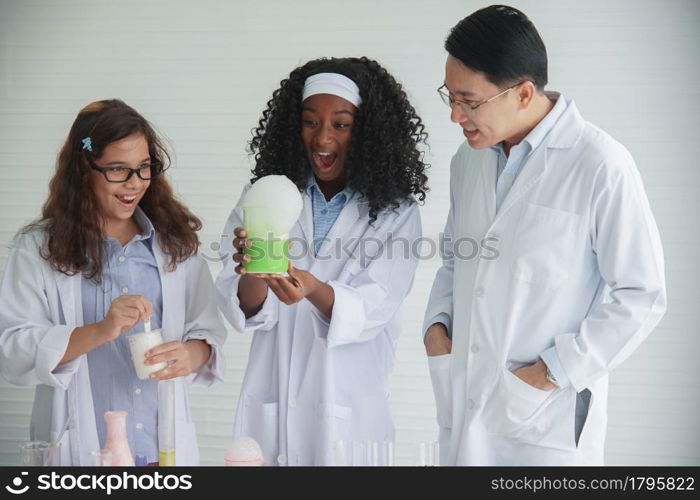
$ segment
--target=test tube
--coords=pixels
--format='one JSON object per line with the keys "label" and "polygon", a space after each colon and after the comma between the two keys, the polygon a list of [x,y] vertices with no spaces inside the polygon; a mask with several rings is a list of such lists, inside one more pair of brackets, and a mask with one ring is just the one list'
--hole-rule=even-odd
{"label": "test tube", "polygon": [[174,379],[169,379],[158,382],[158,430],[159,452],[159,466],[172,466],[176,465],[175,454],[175,402]]}
{"label": "test tube", "polygon": [[348,465],[347,452],[345,442],[342,440],[333,441],[331,450],[332,454],[332,464],[336,466],[344,466]]}
{"label": "test tube", "polygon": [[439,444],[436,442],[420,442],[418,445],[417,452],[416,465],[421,466],[434,466],[439,464]]}
{"label": "test tube", "polygon": [[377,466],[381,465],[380,460],[380,443],[372,440],[371,445],[371,465],[373,466]]}
{"label": "test tube", "polygon": [[100,450],[98,451],[93,451],[89,452],[88,461],[88,466],[112,466],[112,452],[109,450]]}
{"label": "test tube", "polygon": [[382,443],[383,465],[388,466],[394,466],[394,443],[390,441],[386,441]]}

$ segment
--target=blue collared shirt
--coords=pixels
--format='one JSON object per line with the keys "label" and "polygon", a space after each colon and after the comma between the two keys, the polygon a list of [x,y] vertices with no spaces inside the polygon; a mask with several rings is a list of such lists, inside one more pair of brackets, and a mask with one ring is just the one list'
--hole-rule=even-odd
{"label": "blue collared shirt", "polygon": [[348,185],[340,192],[333,196],[328,202],[320,189],[314,176],[311,174],[306,190],[312,201],[314,241],[313,240],[315,254],[317,254],[325,238],[340,214],[342,210],[353,197],[354,192]]}
{"label": "blue collared shirt", "polygon": [[[536,125],[520,143],[511,148],[509,155],[505,154],[502,143],[492,146],[490,148],[498,153],[496,193],[496,211],[497,213],[520,172],[533,152],[538,148],[568,107],[568,103],[563,96],[559,95],[554,105],[547,115]],[[552,373],[560,387],[566,387],[570,385],[570,381],[559,360],[555,346],[543,351],[540,356]],[[433,323],[443,323],[451,334],[452,324],[450,316],[445,313],[441,313],[425,322],[423,329],[424,335]]]}
{"label": "blue collared shirt", "polygon": [[[95,348],[87,354],[91,387],[100,447],[104,447],[106,440],[106,425],[103,416],[106,411],[119,410],[127,411],[127,435],[132,454],[146,456],[148,462],[158,462],[158,402],[156,381],[138,379],[131,358],[128,336],[144,330],[143,323],[139,322],[134,328],[113,341]],[[152,328],[160,328],[162,324],[162,291],[157,264],[152,248],[155,235],[154,226],[138,206],[133,216],[142,232],[135,236],[123,247],[115,238],[104,238],[105,253],[101,283],[83,278],[82,284],[82,301],[84,325],[92,324],[104,319],[113,300],[124,294],[145,296],[153,305]]]}

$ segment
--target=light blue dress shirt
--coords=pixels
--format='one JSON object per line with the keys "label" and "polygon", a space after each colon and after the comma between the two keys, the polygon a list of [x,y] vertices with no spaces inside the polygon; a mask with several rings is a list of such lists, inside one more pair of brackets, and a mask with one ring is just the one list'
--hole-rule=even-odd
{"label": "light blue dress shirt", "polygon": [[[567,108],[569,103],[560,94],[553,107],[549,112],[529,133],[521,142],[510,149],[510,153],[506,155],[502,143],[490,147],[498,153],[496,193],[496,211],[497,213],[522,169],[531,155],[540,145]],[[570,385],[570,381],[559,360],[555,347],[551,347],[543,352],[540,356],[548,367],[557,381],[559,387],[566,387]],[[444,323],[451,336],[452,324],[450,316],[445,313],[441,313],[425,322],[423,329],[424,335],[433,323]]]}
{"label": "light blue dress shirt", "polygon": [[[106,425],[103,416],[106,411],[119,410],[127,411],[127,435],[132,454],[147,456],[147,462],[158,462],[158,402],[156,381],[138,379],[131,358],[128,335],[144,331],[143,323],[139,322],[135,327],[115,340],[94,349],[87,354],[95,415],[100,446],[104,447],[106,440]],[[142,295],[153,303],[152,328],[160,328],[162,323],[162,291],[157,264],[152,248],[155,232],[153,225],[138,206],[133,216],[141,229],[141,233],[135,236],[123,247],[115,238],[104,239],[105,252],[102,279],[100,283],[83,278],[82,283],[82,301],[84,325],[92,324],[104,319],[113,300],[122,295]]]}
{"label": "light blue dress shirt", "polygon": [[332,197],[328,202],[318,185],[315,177],[311,174],[307,188],[307,192],[311,198],[312,202],[313,222],[314,239],[313,243],[315,254],[317,254],[325,238],[340,214],[342,210],[353,197],[354,192],[348,185],[344,189]]}

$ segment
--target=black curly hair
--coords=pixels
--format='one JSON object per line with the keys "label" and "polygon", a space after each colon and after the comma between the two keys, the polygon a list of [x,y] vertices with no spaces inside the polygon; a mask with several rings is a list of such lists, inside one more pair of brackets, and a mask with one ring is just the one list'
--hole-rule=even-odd
{"label": "black curly hair", "polygon": [[423,162],[423,153],[419,148],[419,143],[425,143],[428,137],[421,119],[409,101],[402,87],[378,62],[365,57],[355,58],[324,58],[313,60],[293,70],[287,79],[282,80],[280,87],[274,91],[248,145],[248,149],[255,159],[252,182],[270,174],[285,175],[302,191],[306,187],[311,169],[301,137],[302,92],[306,78],[317,73],[329,72],[342,74],[355,82],[359,88],[362,101],[355,118],[348,155],[343,168],[347,184],[369,202],[370,223],[374,222],[381,210],[398,208],[401,201],[408,199],[424,201],[428,190],[425,169],[429,166]]}

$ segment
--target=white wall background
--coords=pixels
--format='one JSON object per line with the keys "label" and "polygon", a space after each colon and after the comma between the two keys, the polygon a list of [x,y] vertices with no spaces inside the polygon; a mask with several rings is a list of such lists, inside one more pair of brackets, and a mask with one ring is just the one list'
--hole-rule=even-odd
{"label": "white wall background", "polygon": [[[0,269],[4,268],[9,240],[20,226],[37,216],[45,198],[56,155],[78,110],[90,101],[118,96],[136,108],[165,134],[177,155],[170,176],[182,198],[206,223],[201,234],[204,251],[213,256],[212,247],[252,167],[243,148],[270,94],[293,67],[318,56],[364,55],[378,59],[402,82],[430,131],[431,194],[422,210],[425,236],[437,237],[446,218],[449,158],[463,139],[434,90],[442,83],[445,54],[442,45],[449,29],[462,17],[489,3],[476,1],[376,0],[324,0],[156,1],[0,0]],[[694,0],[594,0],[511,1],[529,15],[543,36],[550,56],[550,87],[575,99],[583,115],[623,142],[636,158],[664,239],[670,307],[661,325],[625,365],[612,374],[607,464],[700,464],[700,371],[696,360],[700,347],[698,295],[700,231],[697,223],[700,149],[698,145],[700,4]],[[391,396],[397,430],[397,462],[410,465],[416,442],[436,439],[434,404],[419,329],[437,260],[423,261],[405,308],[405,330],[398,349]],[[224,386],[190,391],[203,464],[219,465],[230,438],[233,413],[247,359],[249,338],[232,332],[225,349],[229,367]],[[17,444],[27,439],[33,389],[0,382],[0,464],[17,465]]]}

